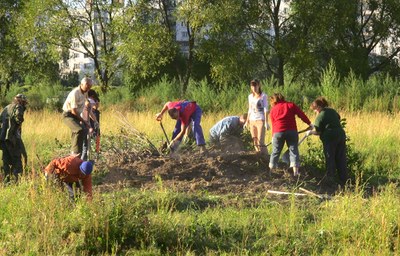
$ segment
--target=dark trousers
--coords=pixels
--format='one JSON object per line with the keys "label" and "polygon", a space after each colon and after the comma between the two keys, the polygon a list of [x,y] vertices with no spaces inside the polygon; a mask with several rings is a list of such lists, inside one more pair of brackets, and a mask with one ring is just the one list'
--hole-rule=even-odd
{"label": "dark trousers", "polygon": [[84,124],[81,124],[79,119],[76,116],[69,112],[64,112],[63,115],[63,122],[70,128],[72,133],[71,136],[71,153],[78,154],[82,154],[83,148],[83,144],[88,132]]}
{"label": "dark trousers", "polygon": [[348,175],[347,164],[345,136],[342,137],[337,137],[332,140],[327,142],[323,142],[323,149],[325,157],[327,173],[327,176],[333,177],[337,169],[337,171],[340,179],[343,183],[347,181]]}
{"label": "dark trousers", "polygon": [[22,149],[20,144],[15,142],[15,146],[11,141],[2,141],[2,146],[3,152],[2,156],[3,164],[3,168],[5,176],[5,182],[10,182],[11,176],[13,173],[15,177],[18,182],[18,176],[22,173],[23,169],[21,157],[22,157]]}

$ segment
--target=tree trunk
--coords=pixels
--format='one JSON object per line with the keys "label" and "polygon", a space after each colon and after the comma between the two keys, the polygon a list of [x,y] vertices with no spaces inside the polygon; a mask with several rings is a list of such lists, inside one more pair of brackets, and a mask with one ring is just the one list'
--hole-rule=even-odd
{"label": "tree trunk", "polygon": [[189,49],[187,61],[186,66],[186,72],[183,80],[182,87],[182,94],[184,95],[186,93],[191,75],[193,66],[193,59],[194,41],[194,37],[190,30],[190,25],[188,21],[187,25],[187,29],[189,40]]}

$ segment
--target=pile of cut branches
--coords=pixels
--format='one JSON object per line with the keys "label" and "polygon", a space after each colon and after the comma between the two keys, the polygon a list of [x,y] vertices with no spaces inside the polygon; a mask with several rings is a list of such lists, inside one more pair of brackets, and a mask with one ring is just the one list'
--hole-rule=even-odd
{"label": "pile of cut branches", "polygon": [[136,160],[140,160],[151,155],[161,155],[161,153],[153,143],[149,139],[146,134],[137,130],[124,116],[121,112],[116,112],[116,115],[115,115],[121,124],[120,133],[114,135],[103,137],[102,143],[103,155],[106,159],[108,159],[122,163],[131,162]]}

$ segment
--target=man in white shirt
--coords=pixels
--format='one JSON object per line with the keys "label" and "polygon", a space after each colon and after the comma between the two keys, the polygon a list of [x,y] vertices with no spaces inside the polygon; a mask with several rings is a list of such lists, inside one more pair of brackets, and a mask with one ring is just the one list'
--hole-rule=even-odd
{"label": "man in white shirt", "polygon": [[69,94],[63,106],[63,122],[70,128],[72,132],[71,139],[71,154],[82,154],[82,150],[84,139],[86,138],[88,131],[90,127],[89,123],[80,116],[83,111],[88,97],[87,92],[91,89],[92,85],[92,81],[89,77],[84,77],[81,81],[80,85],[72,90]]}

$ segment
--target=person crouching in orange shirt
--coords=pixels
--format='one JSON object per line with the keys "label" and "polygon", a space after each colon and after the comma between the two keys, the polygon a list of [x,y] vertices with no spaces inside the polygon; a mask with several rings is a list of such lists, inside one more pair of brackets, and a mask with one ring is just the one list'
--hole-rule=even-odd
{"label": "person crouching in orange shirt", "polygon": [[91,200],[92,198],[92,178],[91,173],[93,169],[93,163],[90,161],[84,161],[77,155],[70,155],[70,156],[53,159],[45,169],[44,172],[46,180],[53,179],[60,183],[61,186],[65,186],[67,188],[70,198],[74,200],[74,184],[76,189],[81,189],[80,180],[83,186],[83,190],[86,194],[88,199]]}

